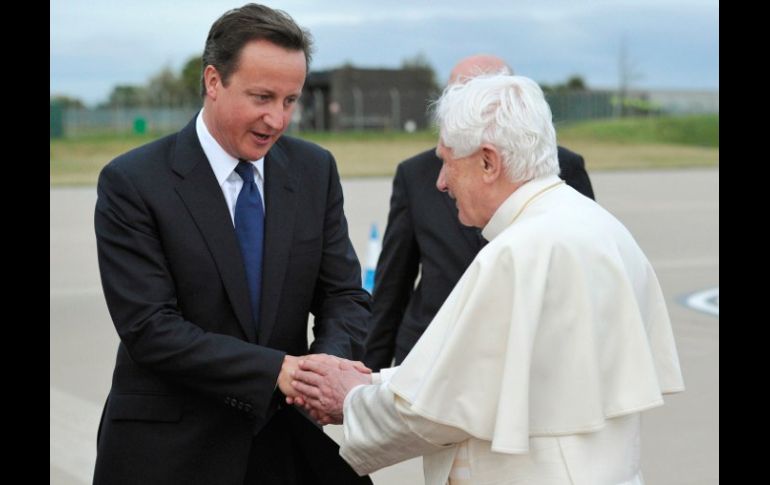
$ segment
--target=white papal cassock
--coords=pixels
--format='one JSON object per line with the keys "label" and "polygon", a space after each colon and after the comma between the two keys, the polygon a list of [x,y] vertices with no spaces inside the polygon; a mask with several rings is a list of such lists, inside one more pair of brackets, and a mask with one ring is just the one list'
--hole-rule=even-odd
{"label": "white papal cassock", "polygon": [[575,191],[553,175],[525,183],[500,206],[482,232],[489,242],[472,262],[427,329],[400,367],[385,370],[376,377],[377,386],[359,386],[349,393],[344,404],[344,441],[340,453],[358,472],[365,473],[423,454],[427,485],[476,483],[491,484],[513,483],[611,485],[642,483],[639,461],[639,412],[663,404],[662,394],[682,391],[684,387],[670,323],[661,289],[651,265],[626,228],[598,204]]}

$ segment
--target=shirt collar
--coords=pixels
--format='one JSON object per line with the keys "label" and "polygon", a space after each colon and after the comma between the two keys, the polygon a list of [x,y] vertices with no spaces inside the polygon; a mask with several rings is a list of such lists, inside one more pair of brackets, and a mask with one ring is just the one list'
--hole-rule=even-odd
{"label": "shirt collar", "polygon": [[513,192],[498,208],[494,213],[487,224],[482,230],[482,234],[485,239],[490,241],[501,233],[509,226],[520,211],[524,209],[527,203],[541,191],[545,190],[556,184],[563,182],[557,175],[549,175],[526,182]]}
{"label": "shirt collar", "polygon": [[[232,173],[240,160],[227,153],[210,133],[203,119],[203,109],[201,109],[196,120],[196,131],[203,150],[212,168],[220,188]],[[249,161],[255,168],[258,176],[260,180],[264,180],[264,157],[254,161]]]}

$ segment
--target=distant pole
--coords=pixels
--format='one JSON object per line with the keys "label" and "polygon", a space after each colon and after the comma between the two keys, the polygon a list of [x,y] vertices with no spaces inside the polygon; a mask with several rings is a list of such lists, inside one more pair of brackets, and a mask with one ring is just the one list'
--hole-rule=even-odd
{"label": "distant pole", "polygon": [[631,84],[636,81],[643,78],[642,74],[638,69],[635,63],[630,58],[628,52],[626,35],[624,33],[621,37],[618,62],[619,74],[619,80],[618,99],[619,111],[616,111],[616,116],[624,117],[627,113],[626,103],[629,97]]}
{"label": "distant pole", "polygon": [[357,130],[364,130],[364,110],[363,93],[359,88],[354,86],[352,89],[352,92],[354,104],[354,115],[355,119],[354,124]]}
{"label": "distant pole", "polygon": [[397,88],[394,87],[390,89],[391,105],[392,126],[395,131],[400,131],[400,94]]}
{"label": "distant pole", "polygon": [[314,106],[314,125],[316,131],[324,131],[325,128],[324,124],[325,114],[325,103],[323,91],[320,89],[313,90]]}
{"label": "distant pole", "polygon": [[619,81],[618,94],[616,108],[616,117],[623,117],[625,113],[624,107],[629,80],[628,81],[627,56],[625,36],[622,36],[620,45],[618,62],[619,76]]}

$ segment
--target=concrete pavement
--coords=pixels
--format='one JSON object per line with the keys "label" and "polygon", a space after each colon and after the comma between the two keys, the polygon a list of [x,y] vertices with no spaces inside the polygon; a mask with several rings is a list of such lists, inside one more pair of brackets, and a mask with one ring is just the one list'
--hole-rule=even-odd
{"label": "concrete pavement", "polygon": [[[684,305],[687,295],[716,288],[716,305],[718,313],[719,259],[719,169],[691,170],[632,172],[599,172],[591,174],[598,202],[612,212],[628,227],[654,265],[669,305],[687,390],[666,399],[666,405],[643,414],[643,469],[647,483],[657,485],[716,485],[719,481],[719,398],[719,317]],[[101,409],[108,392],[118,341],[101,293],[93,229],[93,210],[96,197],[95,188],[59,188],[50,190],[50,393],[51,483],[73,485],[90,483],[93,470],[96,432]],[[391,187],[390,178],[348,179],[343,182],[351,238],[360,258],[364,260],[370,225],[375,221],[384,233]],[[377,472],[372,477],[377,485],[422,483],[421,462],[419,458]],[[340,440],[340,427],[326,427],[331,436]]]}

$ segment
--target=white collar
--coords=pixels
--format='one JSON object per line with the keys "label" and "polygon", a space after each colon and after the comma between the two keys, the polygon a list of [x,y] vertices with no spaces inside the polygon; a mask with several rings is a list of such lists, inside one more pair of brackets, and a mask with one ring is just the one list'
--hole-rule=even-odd
{"label": "white collar", "polygon": [[[222,186],[227,178],[231,176],[239,160],[227,153],[210,133],[203,119],[203,109],[201,109],[196,120],[196,131],[203,150],[211,166],[219,185]],[[255,168],[260,179],[264,181],[264,157],[254,161],[249,161]]]}
{"label": "white collar", "polygon": [[532,200],[543,192],[564,182],[556,175],[550,175],[531,180],[525,183],[515,190],[498,208],[494,213],[487,224],[482,231],[482,236],[488,241],[492,240],[506,229],[526,206]]}

